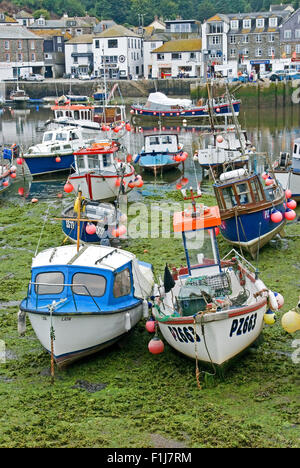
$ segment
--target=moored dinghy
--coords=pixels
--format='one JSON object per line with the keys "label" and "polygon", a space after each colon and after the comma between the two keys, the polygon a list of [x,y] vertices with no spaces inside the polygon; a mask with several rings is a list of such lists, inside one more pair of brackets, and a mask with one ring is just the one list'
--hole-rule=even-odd
{"label": "moored dinghy", "polygon": [[181,232],[187,265],[172,269],[172,280],[158,287],[152,312],[162,334],[166,341],[176,350],[191,358],[218,366],[223,365],[249,347],[259,336],[263,328],[264,318],[270,300],[275,310],[279,308],[274,293],[267,288],[254,272],[254,268],[233,249],[227,256],[232,259],[221,261],[218,250],[215,230],[221,223],[218,207],[194,206],[194,212],[186,211],[175,213],[173,222],[174,232]]}
{"label": "moored dinghy", "polygon": [[153,275],[151,265],[139,262],[132,253],[119,249],[103,246],[83,246],[78,250],[75,245],[47,249],[38,254],[32,261],[31,280],[28,287],[27,297],[20,303],[19,323],[24,323],[24,314],[28,315],[33,328],[42,345],[52,356],[58,365],[65,365],[84,356],[94,353],[116,342],[136,325],[148,307],[146,299],[151,293],[153,285]]}

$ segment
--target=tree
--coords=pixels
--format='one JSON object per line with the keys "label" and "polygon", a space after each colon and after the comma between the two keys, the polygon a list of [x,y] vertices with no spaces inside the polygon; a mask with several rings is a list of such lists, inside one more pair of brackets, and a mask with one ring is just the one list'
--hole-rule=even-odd
{"label": "tree", "polygon": [[35,10],[33,13],[33,17],[36,19],[40,18],[42,16],[47,20],[51,19],[50,18],[50,13],[45,9],[38,9],[40,10]]}

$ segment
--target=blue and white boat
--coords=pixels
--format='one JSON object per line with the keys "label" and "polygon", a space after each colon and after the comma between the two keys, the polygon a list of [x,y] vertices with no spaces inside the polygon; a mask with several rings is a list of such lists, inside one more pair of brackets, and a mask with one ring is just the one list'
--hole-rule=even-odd
{"label": "blue and white boat", "polygon": [[198,101],[198,103],[194,105],[190,99],[182,99],[170,98],[160,92],[150,94],[145,104],[133,104],[131,107],[131,111],[132,115],[142,118],[148,117],[155,118],[162,118],[160,117],[175,119],[183,118],[188,119],[207,118],[211,117],[211,112],[216,117],[232,116],[232,107],[236,117],[239,113],[241,101],[233,98],[231,103],[223,97],[217,97],[212,99],[210,103],[208,99],[205,103],[203,99]]}
{"label": "blue and white boat", "polygon": [[222,222],[220,228],[221,233],[227,242],[246,250],[255,258],[258,250],[271,240],[276,235],[280,233],[284,227],[286,221],[285,214],[286,209],[285,204],[285,192],[279,183],[274,179],[272,179],[272,184],[264,186],[257,174],[251,174],[245,169],[236,169],[236,170],[223,173],[213,187],[220,211]]}
{"label": "blue and white boat", "polygon": [[296,138],[294,142],[293,152],[291,161],[289,153],[281,153],[279,160],[275,169],[274,170],[277,179],[281,184],[285,190],[291,190],[291,197],[296,200],[300,202],[300,138]]}
{"label": "blue and white boat", "polygon": [[28,148],[23,157],[27,165],[32,176],[36,176],[67,171],[70,171],[71,167],[74,162],[74,152],[82,148],[91,143],[91,140],[85,140],[83,137],[81,128],[72,126],[68,126],[63,128],[61,127],[47,131],[44,133],[42,142]]}
{"label": "blue and white boat", "polygon": [[16,166],[14,166],[13,157],[14,157],[13,148],[3,148],[3,149],[0,155],[0,194],[5,190],[11,186],[16,177]]}
{"label": "blue and white boat", "polygon": [[177,134],[159,132],[154,132],[144,136],[144,145],[141,151],[136,157],[134,162],[139,164],[142,169],[157,172],[172,169],[177,167],[186,160],[187,154],[183,152],[183,145],[179,143]]}
{"label": "blue and white boat", "polygon": [[128,333],[148,310],[147,298],[151,295],[154,282],[151,265],[139,262],[133,253],[108,246],[81,246],[78,250],[74,244],[47,249],[38,254],[32,261],[31,280],[28,287],[27,296],[20,304],[19,319],[19,332],[25,333],[24,322],[27,313],[34,330],[43,347],[49,352],[58,365],[62,366],[82,357],[96,352],[111,345]]}

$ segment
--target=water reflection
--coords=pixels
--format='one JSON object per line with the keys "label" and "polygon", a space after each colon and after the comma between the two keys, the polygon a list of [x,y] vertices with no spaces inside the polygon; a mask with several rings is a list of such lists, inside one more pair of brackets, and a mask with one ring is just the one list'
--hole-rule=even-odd
{"label": "water reflection", "polygon": [[[247,129],[247,136],[259,152],[267,152],[271,159],[277,158],[280,152],[291,152],[295,138],[300,137],[300,106],[291,106],[286,108],[268,109],[242,109],[239,119],[243,128]],[[192,156],[199,145],[200,138],[203,139],[203,130],[195,126],[165,127],[162,120],[161,125],[162,129],[170,129],[178,131],[180,143],[184,144],[184,149],[190,156],[186,161],[183,167],[179,165],[179,169],[160,174],[155,177],[151,174],[143,173],[144,185],[142,189],[133,191],[131,196],[135,199],[140,199],[145,196],[154,196],[176,189],[176,185],[183,177],[188,179],[188,185],[195,185],[201,178],[201,172],[199,166],[195,166]],[[32,106],[26,109],[15,109],[8,107],[0,108],[0,129],[1,135],[0,144],[10,145],[18,142],[24,149],[41,141],[43,134],[42,129],[45,121],[52,117],[51,109],[40,106]],[[23,187],[25,196],[30,200],[35,197],[39,199],[55,199],[62,190],[67,176],[62,175],[53,179],[32,180],[27,170],[24,179],[19,167],[18,179],[9,190],[4,192],[3,197],[13,199],[19,198],[18,189]],[[128,153],[135,155],[140,151],[143,145],[144,131],[151,129],[159,132],[158,125],[154,120],[152,127],[145,127],[141,123],[130,133],[126,133],[122,142]],[[212,193],[211,184],[204,180],[202,187],[202,191]],[[131,115],[128,108],[128,121]]]}

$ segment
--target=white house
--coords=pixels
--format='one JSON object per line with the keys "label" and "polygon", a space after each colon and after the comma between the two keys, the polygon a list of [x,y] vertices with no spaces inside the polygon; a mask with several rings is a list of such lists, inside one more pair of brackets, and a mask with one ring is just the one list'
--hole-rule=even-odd
{"label": "white house", "polygon": [[94,70],[95,76],[104,76],[104,72],[108,79],[122,79],[139,77],[143,75],[143,46],[141,37],[132,31],[120,25],[117,25],[103,31],[102,33],[94,35],[93,40]]}
{"label": "white house", "polygon": [[85,34],[83,35],[77,36],[65,43],[65,70],[67,74],[76,74],[80,75],[83,74],[87,74],[93,71],[93,34]]}
{"label": "white house", "polygon": [[169,41],[165,43],[151,52],[152,58],[152,78],[174,78],[183,76],[188,77],[200,77],[201,67],[202,43],[201,39],[184,39]]}
{"label": "white house", "polygon": [[20,11],[14,15],[14,17],[18,24],[25,27],[28,27],[34,23],[34,17],[29,13],[24,10],[22,10]]}
{"label": "white house", "polygon": [[150,78],[152,78],[152,72],[153,60],[152,51],[158,48],[168,41],[168,39],[164,34],[160,33],[156,33],[152,35],[144,37],[143,45],[144,67],[144,77],[145,79]]}

